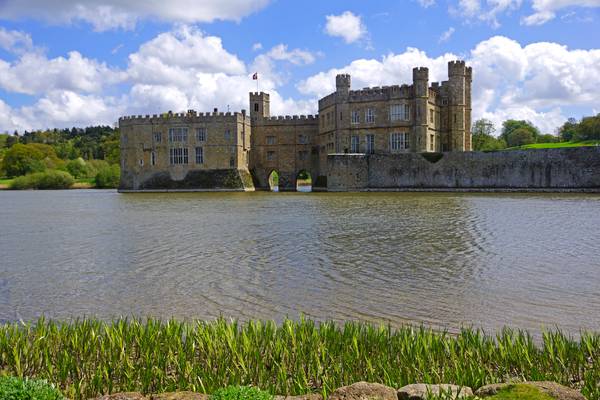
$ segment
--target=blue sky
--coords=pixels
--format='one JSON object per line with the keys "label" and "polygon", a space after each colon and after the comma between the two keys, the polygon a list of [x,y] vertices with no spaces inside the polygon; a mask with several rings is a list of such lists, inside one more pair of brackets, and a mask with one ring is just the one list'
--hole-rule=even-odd
{"label": "blue sky", "polygon": [[348,72],[353,76],[353,88],[399,83],[410,83],[412,66],[429,66],[432,81],[446,79],[446,62],[460,57],[474,68],[474,118],[488,117],[498,125],[507,118],[529,119],[547,132],[552,132],[567,118],[600,113],[600,41],[600,0],[329,0],[325,1],[257,0],[173,0],[162,5],[157,2],[104,0],[64,0],[57,4],[43,0],[1,0],[0,5],[0,131],[77,126],[104,123],[113,125],[120,115],[156,113],[167,110],[180,111],[190,108],[201,110],[247,108],[247,91],[257,88],[249,77],[258,70],[260,88],[271,93],[273,113],[296,114],[316,112],[316,100],[333,89],[335,73]]}

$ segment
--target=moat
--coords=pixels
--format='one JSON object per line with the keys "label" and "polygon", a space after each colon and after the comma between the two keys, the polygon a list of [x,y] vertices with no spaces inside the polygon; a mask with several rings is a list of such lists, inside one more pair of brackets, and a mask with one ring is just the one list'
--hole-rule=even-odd
{"label": "moat", "polygon": [[279,320],[304,314],[314,319],[361,320],[399,324],[410,322],[455,330],[465,324],[493,331],[505,325],[541,332],[542,327],[558,327],[576,336],[580,329],[600,330],[600,246],[598,239],[600,220],[600,195],[575,194],[359,193],[220,193],[118,194],[114,191],[76,191],[0,192],[1,239],[0,244],[0,321],[31,320],[41,315],[59,319],[87,316],[106,318],[122,315],[192,318],[236,317]]}

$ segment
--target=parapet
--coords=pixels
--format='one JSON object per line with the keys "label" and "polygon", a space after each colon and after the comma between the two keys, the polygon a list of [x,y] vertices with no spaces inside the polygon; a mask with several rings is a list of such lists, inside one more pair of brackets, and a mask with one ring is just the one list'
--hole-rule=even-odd
{"label": "parapet", "polygon": [[465,61],[461,60],[457,60],[453,61],[448,62],[448,75],[449,77],[456,76],[464,76],[467,74]]}
{"label": "parapet", "polygon": [[258,125],[286,125],[291,126],[295,125],[318,124],[318,115],[292,115],[294,116],[286,115],[281,115],[277,116],[273,116],[266,118],[258,119],[254,122]]}
{"label": "parapet", "polygon": [[188,123],[205,122],[232,122],[246,119],[249,123],[249,117],[243,112],[197,112],[189,109],[188,112],[174,113],[170,111],[162,114],[145,115],[139,115],[123,116],[119,118],[119,123],[127,125],[140,124],[164,124],[170,121],[175,121]]}
{"label": "parapet", "polygon": [[351,76],[348,74],[338,74],[336,77],[336,87],[338,91],[341,89],[345,90],[349,90],[351,86]]}
{"label": "parapet", "polygon": [[429,71],[427,67],[415,67],[417,68],[413,68],[413,82],[418,81],[429,80],[429,75],[428,73]]}

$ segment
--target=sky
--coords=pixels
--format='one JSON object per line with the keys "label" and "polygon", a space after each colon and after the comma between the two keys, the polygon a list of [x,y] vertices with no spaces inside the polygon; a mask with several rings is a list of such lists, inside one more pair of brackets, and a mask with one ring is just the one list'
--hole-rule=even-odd
{"label": "sky", "polygon": [[122,115],[186,111],[239,110],[248,108],[248,92],[258,89],[251,76],[257,71],[259,89],[270,93],[272,115],[316,114],[318,99],[334,90],[336,73],[351,73],[352,88],[411,83],[413,66],[427,66],[430,71],[430,82],[447,80],[447,61],[463,58],[473,69],[473,119],[489,118],[499,131],[505,119],[528,119],[546,133],[554,133],[567,118],[600,114],[600,0],[189,0],[0,0],[0,132],[106,124],[114,126]]}

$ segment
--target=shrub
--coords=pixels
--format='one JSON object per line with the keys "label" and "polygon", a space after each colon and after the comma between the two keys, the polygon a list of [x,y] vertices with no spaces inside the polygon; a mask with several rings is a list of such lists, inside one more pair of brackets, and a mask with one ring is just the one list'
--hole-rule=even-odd
{"label": "shrub", "polygon": [[211,396],[211,400],[272,400],[273,396],[267,392],[266,392],[254,387],[244,386],[231,386],[218,390]]}
{"label": "shrub", "polygon": [[58,390],[43,380],[20,379],[20,378],[4,376],[0,376],[0,399],[5,400],[63,400],[64,398]]}
{"label": "shrub", "polygon": [[66,165],[66,169],[74,178],[78,179],[85,178],[89,177],[90,169],[86,162],[80,157],[74,160],[69,161]]}
{"label": "shrub", "polygon": [[95,177],[96,187],[101,188],[116,188],[119,186],[120,176],[120,169],[118,165],[114,163],[114,165],[106,167],[101,168],[98,172]]}
{"label": "shrub", "polygon": [[44,172],[36,173],[19,177],[13,180],[10,185],[10,189],[18,190],[31,189],[68,189],[73,185],[74,181],[73,177],[69,173],[64,171],[51,170]]}

